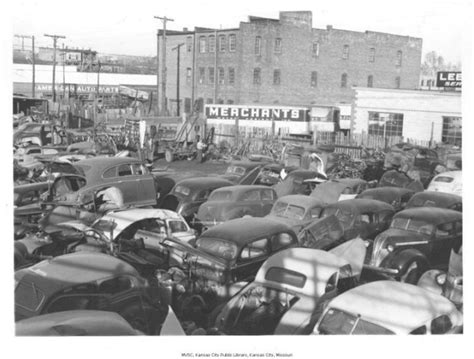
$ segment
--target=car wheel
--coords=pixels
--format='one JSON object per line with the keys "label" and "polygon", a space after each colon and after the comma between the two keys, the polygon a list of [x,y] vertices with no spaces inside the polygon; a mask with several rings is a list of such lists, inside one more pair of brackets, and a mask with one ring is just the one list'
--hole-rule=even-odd
{"label": "car wheel", "polygon": [[405,274],[400,277],[400,281],[403,282],[416,285],[421,275],[421,269],[418,264],[419,263],[415,261],[410,264],[405,272]]}
{"label": "car wheel", "polygon": [[169,149],[168,148],[165,152],[165,157],[166,161],[170,163],[171,162],[173,162],[174,156],[173,151]]}

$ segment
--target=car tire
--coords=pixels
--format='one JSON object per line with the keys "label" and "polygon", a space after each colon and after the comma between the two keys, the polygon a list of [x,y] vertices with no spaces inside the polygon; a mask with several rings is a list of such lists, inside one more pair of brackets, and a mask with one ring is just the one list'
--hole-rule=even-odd
{"label": "car tire", "polygon": [[400,277],[400,281],[402,282],[416,285],[423,272],[421,265],[416,261],[413,261],[407,268],[407,269],[404,274]]}

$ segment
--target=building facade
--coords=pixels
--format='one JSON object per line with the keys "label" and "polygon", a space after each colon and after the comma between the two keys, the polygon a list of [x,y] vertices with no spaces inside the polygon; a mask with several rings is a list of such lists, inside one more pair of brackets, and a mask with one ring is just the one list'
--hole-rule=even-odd
{"label": "building facade", "polygon": [[[350,104],[353,96],[352,86],[410,89],[415,89],[419,86],[422,40],[418,38],[369,31],[359,32],[335,29],[328,25],[326,29],[312,28],[312,13],[308,11],[280,12],[279,20],[249,16],[248,22],[241,22],[238,28],[217,30],[213,29],[197,28],[192,31],[168,31],[166,39],[166,59],[167,75],[166,93],[169,111],[173,111],[172,103],[176,102],[177,74],[177,56],[175,46],[182,44],[180,60],[180,103],[248,104],[304,106],[311,105],[333,106],[343,103]],[[161,53],[163,37],[160,31],[159,37]],[[160,53],[159,68],[163,66]],[[183,106],[189,111],[192,106]]]}

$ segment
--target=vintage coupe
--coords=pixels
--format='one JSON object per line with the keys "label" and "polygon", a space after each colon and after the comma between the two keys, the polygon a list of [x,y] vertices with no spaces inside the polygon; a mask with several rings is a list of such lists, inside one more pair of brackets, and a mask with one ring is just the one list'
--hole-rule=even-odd
{"label": "vintage coupe", "polygon": [[321,216],[322,218],[335,215],[343,227],[345,240],[349,240],[358,236],[364,239],[373,239],[377,235],[388,228],[395,211],[391,205],[381,201],[369,199],[351,199],[334,203],[327,206],[322,210]]}
{"label": "vintage coupe", "polygon": [[193,177],[195,178],[184,179],[176,183],[172,190],[163,198],[162,207],[163,208],[175,211],[180,214],[190,223],[194,218],[195,214],[197,214],[200,205],[208,200],[209,196],[215,189],[231,186],[235,184],[222,178],[214,177]]}
{"label": "vintage coupe", "polygon": [[435,268],[444,269],[448,267],[449,258],[451,250],[458,251],[462,244],[462,213],[449,209],[430,207],[404,209],[396,214],[393,218],[389,229],[379,234],[374,240],[372,253],[369,263],[365,267],[370,273],[371,271],[391,277],[404,282],[416,283],[421,275],[428,269]]}
{"label": "vintage coupe", "polygon": [[310,195],[328,204],[334,203],[341,200],[353,199],[360,193],[367,189],[368,185],[367,181],[362,179],[352,178],[342,178],[344,179],[331,180],[320,184],[312,191]]}
{"label": "vintage coupe", "polygon": [[364,191],[356,196],[357,199],[370,199],[385,202],[393,206],[397,212],[405,208],[408,202],[415,193],[411,190],[403,188],[395,187],[378,187],[376,188],[371,188]]}
{"label": "vintage coupe", "polygon": [[[363,241],[359,239],[339,251],[343,256],[321,250],[304,248],[290,248],[273,255],[262,265],[254,281],[249,284],[227,302],[216,317],[215,326],[221,331],[227,334],[239,335],[300,334],[309,334],[323,309],[323,304],[356,284],[358,272],[360,273],[366,249]],[[354,247],[351,251],[348,247]]]}
{"label": "vintage coupe", "polygon": [[457,195],[443,192],[429,191],[423,191],[415,194],[408,202],[405,208],[428,207],[434,207],[452,209],[457,211],[462,212],[462,197]]}
{"label": "vintage coupe", "polygon": [[277,197],[275,191],[267,186],[257,185],[238,185],[236,186],[219,188],[213,191],[206,202],[201,205],[196,216],[198,222],[198,226],[202,226],[204,229],[231,219],[240,218],[245,216],[262,217],[269,214]]}
{"label": "vintage coupe", "polygon": [[349,290],[333,299],[327,306],[323,314],[314,328],[313,334],[366,335],[385,334],[449,334],[462,332],[463,316],[450,301],[442,296],[411,284],[391,281],[375,281]]}
{"label": "vintage coupe", "polygon": [[427,190],[432,191],[443,192],[457,195],[462,197],[462,171],[451,171],[447,172],[444,172],[434,177],[428,186]]}
{"label": "vintage coupe", "polygon": [[139,275],[135,268],[122,260],[106,254],[81,252],[63,255],[52,259],[43,261],[28,268],[15,271],[15,321],[44,314],[72,310],[87,309],[112,311],[118,313],[127,320],[132,327],[148,334],[159,334],[163,320],[166,316],[167,307],[162,305],[160,301],[160,290],[156,287],[150,287],[149,283]]}

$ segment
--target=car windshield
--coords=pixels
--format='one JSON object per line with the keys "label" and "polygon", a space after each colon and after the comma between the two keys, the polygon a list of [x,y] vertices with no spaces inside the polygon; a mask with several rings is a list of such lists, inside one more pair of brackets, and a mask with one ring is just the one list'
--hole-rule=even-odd
{"label": "car windshield", "polygon": [[207,253],[211,254],[219,258],[223,258],[229,260],[236,258],[238,250],[237,246],[233,243],[223,240],[215,238],[210,238],[202,237],[197,240],[196,245],[197,248],[202,250]]}
{"label": "car windshield", "polygon": [[283,202],[277,202],[274,207],[272,211],[272,214],[282,217],[291,219],[295,219],[302,220],[304,217],[305,211],[303,207],[301,207]]}
{"label": "car windshield", "polygon": [[40,307],[44,300],[45,296],[43,292],[33,283],[23,281],[19,281],[15,289],[15,305],[19,306],[30,311],[36,311]]}
{"label": "car windshield", "polygon": [[245,173],[245,169],[244,167],[234,166],[232,165],[228,167],[226,171],[226,174],[231,174],[244,175]]}
{"label": "car windshield", "polygon": [[363,335],[367,335],[382,334],[380,335],[394,334],[393,332],[383,327],[367,321],[356,315],[350,314],[337,309],[332,308],[327,311],[319,325],[318,330],[320,334],[342,334]]}
{"label": "car windshield", "polygon": [[184,232],[185,232],[188,230],[185,224],[181,221],[176,220],[172,220],[168,222],[169,228],[171,233]]}
{"label": "car windshield", "polygon": [[425,234],[431,234],[434,229],[434,225],[423,221],[409,218],[393,218],[390,228],[397,229],[406,230],[412,232],[420,233]]}
{"label": "car windshield", "polygon": [[188,196],[190,193],[190,189],[188,187],[180,185],[177,185],[174,191],[176,193],[183,194],[181,195]]}
{"label": "car windshield", "polygon": [[232,196],[232,191],[216,191],[211,194],[208,200],[209,201],[223,201],[230,200]]}

